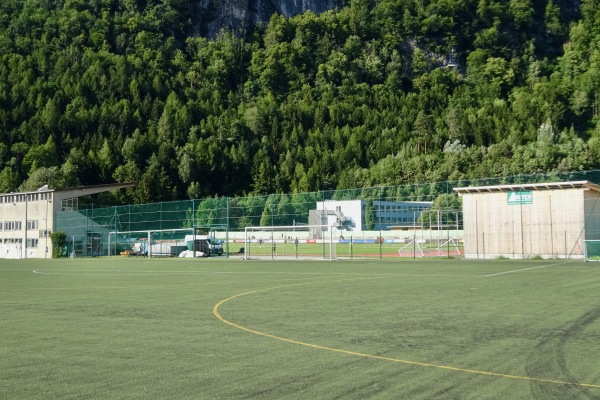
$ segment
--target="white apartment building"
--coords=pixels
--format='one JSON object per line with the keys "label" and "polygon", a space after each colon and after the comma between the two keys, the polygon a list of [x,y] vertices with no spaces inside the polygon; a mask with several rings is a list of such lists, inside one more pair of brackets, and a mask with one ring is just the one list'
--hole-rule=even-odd
{"label": "white apartment building", "polygon": [[78,211],[78,198],[85,196],[118,189],[134,186],[134,183],[117,183],[82,187],[59,189],[54,190],[44,186],[35,191],[28,192],[8,193],[0,193],[0,258],[20,259],[25,258],[52,258],[52,246],[50,235],[55,229],[55,214],[60,211]]}
{"label": "white apartment building", "polygon": [[[316,202],[316,210],[311,210],[310,224],[317,225],[327,225],[338,226],[344,230],[351,231],[361,231],[366,230],[365,219],[367,202],[364,200],[328,200],[323,202]],[[431,206],[433,202],[419,201],[386,201],[374,200],[372,204],[375,216],[375,225],[373,230],[387,230],[413,226],[417,223],[419,217],[424,210],[428,210]]]}

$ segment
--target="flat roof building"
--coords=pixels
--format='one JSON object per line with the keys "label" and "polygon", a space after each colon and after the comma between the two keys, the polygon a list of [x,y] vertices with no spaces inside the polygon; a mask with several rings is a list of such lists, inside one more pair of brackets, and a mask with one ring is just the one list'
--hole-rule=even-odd
{"label": "flat roof building", "polygon": [[466,258],[496,258],[503,257],[517,259],[538,257],[547,258],[584,258],[585,240],[600,239],[600,186],[586,181],[561,182],[487,186],[454,188],[455,192],[462,196],[464,225],[464,246]]}
{"label": "flat roof building", "polygon": [[55,231],[55,214],[60,211],[78,211],[78,198],[85,196],[134,186],[134,182],[109,184],[59,189],[50,189],[44,186],[35,191],[0,194],[0,258],[52,258],[52,244],[50,238],[50,234]]}
{"label": "flat roof building", "polygon": [[[367,200],[326,200],[328,201],[317,202],[315,210],[310,210],[309,217],[309,225],[327,225],[339,227],[341,230],[352,231],[362,231],[367,230],[366,222]],[[387,230],[401,226],[414,226],[422,212],[430,208],[433,202],[419,201],[393,201],[373,200],[372,204],[374,215],[374,227],[370,230]]]}

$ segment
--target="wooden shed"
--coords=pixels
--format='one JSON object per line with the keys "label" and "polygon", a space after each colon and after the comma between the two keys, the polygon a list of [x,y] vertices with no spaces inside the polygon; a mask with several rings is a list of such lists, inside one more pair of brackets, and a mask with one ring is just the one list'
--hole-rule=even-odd
{"label": "wooden shed", "polygon": [[464,237],[465,258],[495,258],[504,257],[516,259],[537,257],[548,258],[584,258],[585,240],[600,240],[600,186],[586,181],[562,182],[454,188],[463,201]]}

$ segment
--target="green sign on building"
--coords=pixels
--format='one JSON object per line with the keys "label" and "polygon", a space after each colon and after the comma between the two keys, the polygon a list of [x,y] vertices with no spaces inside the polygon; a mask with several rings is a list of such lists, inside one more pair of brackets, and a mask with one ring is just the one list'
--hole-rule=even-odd
{"label": "green sign on building", "polygon": [[533,196],[531,191],[519,191],[515,192],[507,192],[507,205],[512,205],[533,204]]}

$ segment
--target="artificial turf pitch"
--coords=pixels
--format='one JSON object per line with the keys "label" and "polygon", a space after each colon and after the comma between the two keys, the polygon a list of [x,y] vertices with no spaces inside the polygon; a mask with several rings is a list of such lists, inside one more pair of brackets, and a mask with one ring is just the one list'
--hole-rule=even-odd
{"label": "artificial turf pitch", "polygon": [[243,261],[238,259],[183,259],[101,258],[62,260],[0,260],[0,399],[235,399],[242,398],[281,399],[589,399],[600,398],[600,267],[595,263],[552,261],[467,261],[463,260]]}

